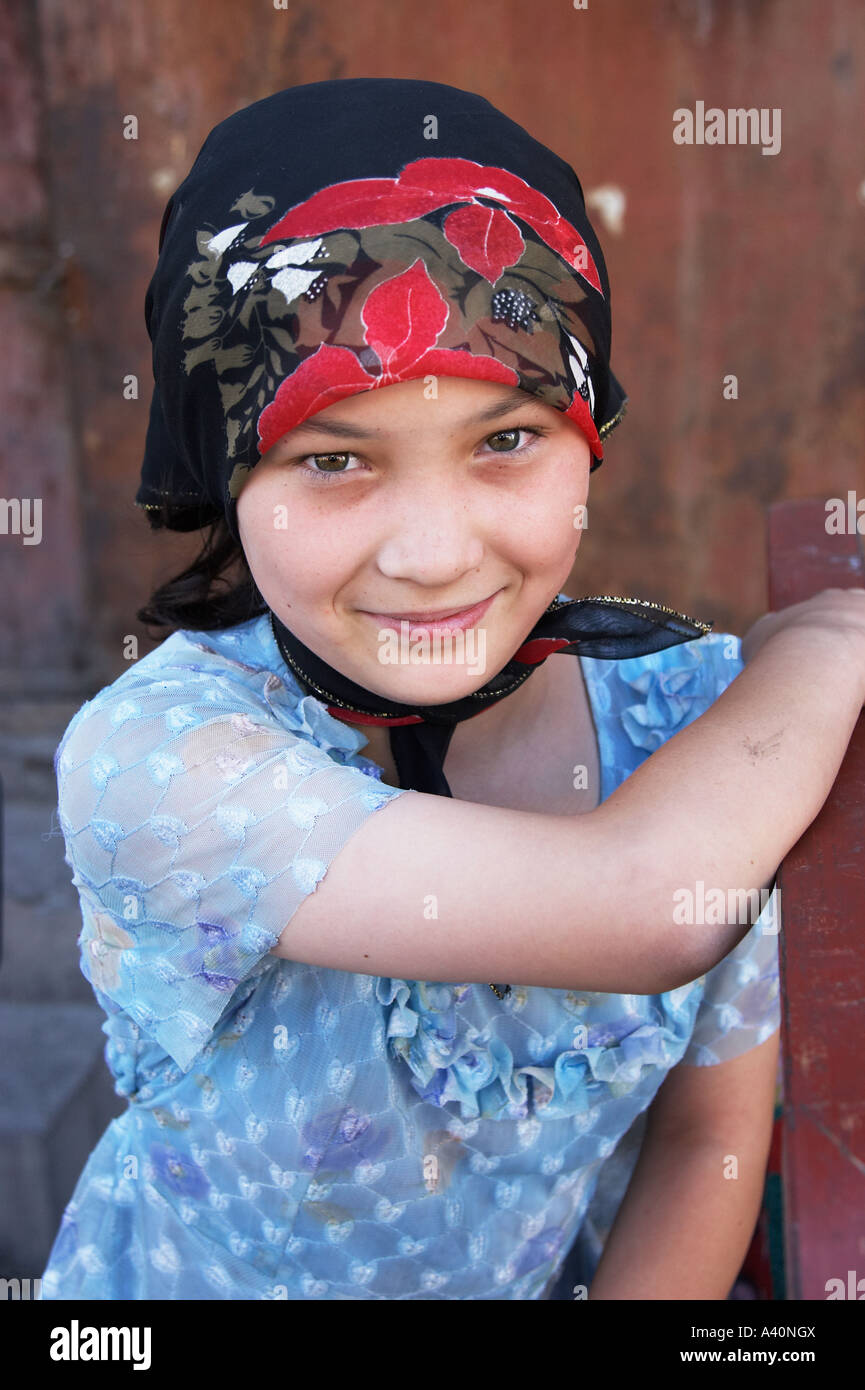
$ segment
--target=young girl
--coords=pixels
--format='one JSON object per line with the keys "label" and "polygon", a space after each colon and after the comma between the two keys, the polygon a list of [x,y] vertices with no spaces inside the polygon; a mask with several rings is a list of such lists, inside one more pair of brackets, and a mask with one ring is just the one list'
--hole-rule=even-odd
{"label": "young girl", "polygon": [[[755,625],[745,667],[740,639],[645,599],[565,598],[593,470],[626,399],[610,368],[609,283],[574,171],[480,97],[433,82],[354,79],[289,88],[217,125],[166,210],[146,309],[156,380],[139,501],[155,526],[210,528],[202,556],[139,615],[177,630],[75,715],[56,753],[60,820],[82,907],[81,966],[106,1014],[106,1059],[129,1109],[110,1124],[81,1174],[42,1278],[45,1299],[541,1299],[549,1296],[617,1144],[646,1123],[639,1158],[610,1234],[584,1271],[591,1298],[726,1298],[749,1244],[761,1196],[772,1114],[779,1024],[776,868],[828,795],[865,697],[864,591],[832,591]],[[745,910],[704,910],[701,893],[753,890]]]}

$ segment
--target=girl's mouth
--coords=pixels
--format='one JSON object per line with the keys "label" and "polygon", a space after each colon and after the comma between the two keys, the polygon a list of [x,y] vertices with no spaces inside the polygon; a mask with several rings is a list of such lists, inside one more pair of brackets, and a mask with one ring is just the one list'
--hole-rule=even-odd
{"label": "girl's mouth", "polygon": [[375,621],[378,627],[394,629],[399,633],[402,623],[407,623],[410,637],[423,632],[431,633],[442,633],[452,631],[464,631],[474,626],[484,616],[500,589],[485,600],[466,608],[425,617],[420,614],[390,614],[361,611]]}

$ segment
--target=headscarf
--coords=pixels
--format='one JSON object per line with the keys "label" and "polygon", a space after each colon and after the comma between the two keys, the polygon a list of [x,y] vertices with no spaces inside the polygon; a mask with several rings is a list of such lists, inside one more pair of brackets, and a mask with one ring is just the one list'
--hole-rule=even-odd
{"label": "headscarf", "polygon": [[[187,531],[223,516],[237,541],[236,501],[251,469],[288,431],[345,396],[412,379],[450,375],[518,386],[574,420],[590,446],[593,472],[604,459],[604,440],[624,415],[627,396],[610,368],[610,291],[604,259],[574,169],[481,96],[433,81],[354,77],[287,88],[240,110],[214,127],[162,215],[158,260],[144,304],[155,382],[137,502],[154,524]],[[648,653],[702,636],[713,626],[648,600],[604,595],[551,603],[504,669],[466,698],[428,708],[389,701],[364,689],[312,652],[271,612],[270,619],[281,654],[297,679],[335,714],[354,723],[387,725],[401,786],[451,796],[442,766],[454,726],[515,689],[554,652],[618,659]]]}

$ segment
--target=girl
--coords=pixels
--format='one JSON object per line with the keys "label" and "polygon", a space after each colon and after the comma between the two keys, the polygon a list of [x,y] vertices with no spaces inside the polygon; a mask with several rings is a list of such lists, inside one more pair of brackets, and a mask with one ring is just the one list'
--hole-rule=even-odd
{"label": "girl", "polygon": [[[609,1238],[584,1271],[593,1298],[726,1298],[748,1245],[759,1205],[772,1115],[779,1023],[775,868],[826,799],[865,696],[864,591],[828,593],[756,625],[745,668],[740,639],[644,599],[565,598],[592,472],[626,399],[610,368],[609,283],[574,171],[481,98],[434,82],[356,79],[289,88],[217,125],[166,210],[146,310],[156,381],[138,502],[155,526],[211,528],[200,560],[158,592],[140,617],[177,630],[75,715],[56,753],[60,820],[82,907],[82,968],[106,1014],[106,1058],[129,1109],[109,1126],[82,1172],[42,1278],[46,1299],[541,1299],[549,1296],[616,1145],[649,1117],[639,1159]],[[702,886],[754,890],[742,912],[689,907]],[[739,1156],[739,1182],[723,1180],[728,1153]],[[830,683],[816,673],[822,656],[839,667]]]}

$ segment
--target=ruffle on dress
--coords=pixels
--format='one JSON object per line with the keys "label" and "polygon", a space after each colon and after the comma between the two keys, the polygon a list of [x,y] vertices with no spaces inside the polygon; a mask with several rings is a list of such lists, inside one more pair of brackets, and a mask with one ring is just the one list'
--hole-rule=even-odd
{"label": "ruffle on dress", "polygon": [[[269,706],[273,709],[284,726],[316,745],[337,763],[358,767],[372,777],[381,781],[382,770],[379,765],[361,755],[359,750],[369,742],[360,728],[354,727],[330,715],[324,703],[311,694],[303,695],[300,686],[289,676],[290,686],[280,677],[270,673],[264,682],[264,696]],[[291,692],[297,694],[296,703]]]}
{"label": "ruffle on dress", "polygon": [[[664,1072],[679,1061],[687,1045],[702,992],[702,983],[696,980],[663,995],[643,998],[644,1005],[652,1020],[635,1021],[634,1029],[612,1044],[562,1049],[551,1066],[528,1065],[516,1067],[511,1049],[502,1038],[488,1038],[458,1010],[468,991],[486,986],[434,984],[379,977],[375,994],[387,1013],[386,1035],[392,1055],[410,1067],[410,1083],[421,1098],[440,1107],[459,1101],[463,1119],[504,1118],[530,1114],[557,1119],[587,1112],[591,1102],[590,1087],[603,1082],[614,1096],[628,1093],[639,1083],[644,1067],[661,1067]],[[587,1035],[601,1030],[588,1025]]]}

